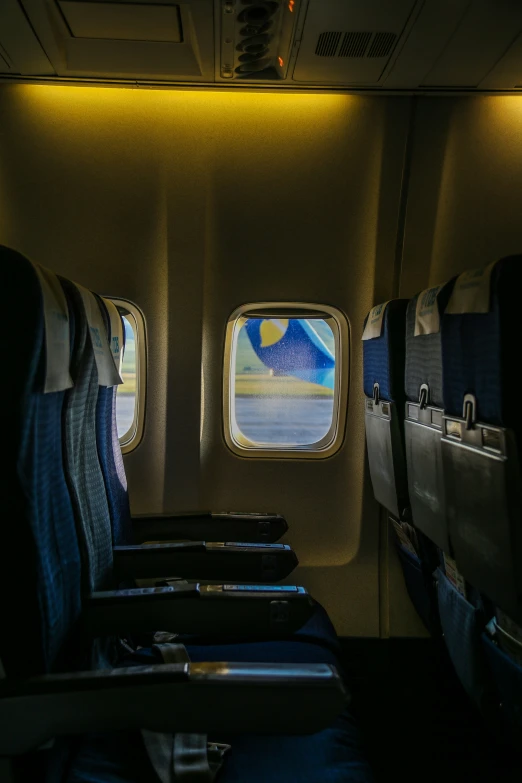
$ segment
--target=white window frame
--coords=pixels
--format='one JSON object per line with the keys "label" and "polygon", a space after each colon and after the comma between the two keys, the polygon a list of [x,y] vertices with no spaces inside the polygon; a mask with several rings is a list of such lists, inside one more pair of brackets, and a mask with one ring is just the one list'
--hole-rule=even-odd
{"label": "white window frame", "polygon": [[[340,310],[329,305],[284,301],[286,302],[263,302],[246,304],[235,309],[228,319],[225,342],[223,382],[223,414],[224,436],[227,445],[232,452],[240,457],[255,458],[300,459],[321,459],[330,457],[339,450],[344,440],[348,395],[349,371],[349,324],[347,318]],[[237,344],[237,337],[241,328],[247,319],[252,317],[271,318],[322,318],[331,326],[334,335],[336,360],[334,390],[334,408],[330,430],[321,440],[311,445],[293,446],[286,444],[260,445],[244,436],[237,424],[235,412],[235,375]]]}
{"label": "white window frame", "polygon": [[121,450],[124,455],[134,450],[142,440],[145,423],[146,379],[146,327],[143,312],[132,302],[125,299],[108,296],[107,298],[111,300],[119,310],[130,322],[134,331],[136,347],[136,398],[133,421],[128,431],[119,439]]}

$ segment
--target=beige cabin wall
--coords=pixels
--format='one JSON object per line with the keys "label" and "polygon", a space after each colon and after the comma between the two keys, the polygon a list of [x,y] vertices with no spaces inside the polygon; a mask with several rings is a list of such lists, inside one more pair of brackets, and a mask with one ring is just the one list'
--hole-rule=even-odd
{"label": "beige cabin wall", "polygon": [[454,98],[419,98],[416,109],[400,291],[401,296],[409,297],[426,287],[443,282],[465,269],[483,266],[506,255],[522,253],[522,222],[520,216],[522,200],[522,98],[518,96],[474,96]]}
{"label": "beige cabin wall", "polygon": [[[366,474],[360,338],[363,317],[373,304],[394,296],[397,284],[397,244],[403,167],[412,99],[333,95],[297,95],[56,87],[19,85],[0,89],[0,241],[98,292],[133,300],[145,313],[148,338],[148,373],[145,435],[140,446],[125,458],[134,512],[176,511],[201,508],[275,510],[288,515],[291,542],[302,563],[291,579],[306,585],[327,608],[340,635],[417,634],[420,624],[407,600],[396,561],[383,553],[379,580],[379,513]],[[229,315],[238,305],[255,300],[284,299],[333,304],[345,313],[350,323],[350,380],[348,417],[343,448],[328,460],[253,460],[234,456],[224,443],[221,419],[224,330]]]}

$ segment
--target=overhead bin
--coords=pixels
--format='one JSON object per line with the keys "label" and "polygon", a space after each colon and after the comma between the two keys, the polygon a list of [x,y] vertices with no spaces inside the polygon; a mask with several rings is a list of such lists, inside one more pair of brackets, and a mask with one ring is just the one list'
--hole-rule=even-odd
{"label": "overhead bin", "polygon": [[[512,89],[522,82],[522,49],[517,41],[522,30],[522,4],[512,2],[492,2],[488,0],[475,0],[471,3],[466,0],[428,0],[423,6],[405,40],[402,48],[384,80],[385,86],[390,88],[433,89],[447,88],[476,89]],[[498,66],[505,60],[510,64],[505,70]],[[497,78],[489,78],[496,73]]]}
{"label": "overhead bin", "polygon": [[490,71],[480,84],[480,88],[486,90],[499,90],[509,88],[508,87],[522,89],[522,33],[520,33],[513,42],[502,57]]}
{"label": "overhead bin", "polygon": [[0,5],[0,74],[41,75],[53,75],[55,72],[40,43],[17,0],[1,0]]}
{"label": "overhead bin", "polygon": [[138,4],[126,2],[121,3],[68,0],[59,0],[58,5],[73,37],[78,38],[181,43],[183,39],[179,5]]}
{"label": "overhead bin", "polygon": [[146,0],[125,0],[121,2],[102,2],[95,0],[23,0],[23,7],[57,73],[61,76],[149,79],[175,81],[212,81],[214,68],[213,24],[213,0],[193,0],[179,3],[168,0],[161,2]]}
{"label": "overhead bin", "polygon": [[79,81],[121,81],[141,84],[268,85],[272,88],[320,88],[430,92],[443,90],[494,91],[522,89],[522,4],[506,0],[304,0],[69,0],[1,0],[0,5],[0,79],[49,77]]}
{"label": "overhead bin", "polygon": [[9,59],[6,52],[0,46],[0,72],[7,73],[11,71],[11,67]]}
{"label": "overhead bin", "polygon": [[311,0],[293,76],[295,81],[346,84],[373,84],[379,81],[404,31],[409,18],[416,4],[414,0],[394,0],[393,4],[386,0],[367,0],[347,3],[336,0]]}

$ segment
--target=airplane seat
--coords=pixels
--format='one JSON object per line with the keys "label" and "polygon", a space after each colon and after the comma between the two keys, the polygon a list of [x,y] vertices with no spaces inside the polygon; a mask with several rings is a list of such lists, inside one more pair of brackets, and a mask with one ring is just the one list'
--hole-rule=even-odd
{"label": "airplane seat", "polygon": [[[330,727],[314,735],[279,737],[273,734],[242,735],[224,734],[219,737],[219,742],[231,746],[222,769],[216,779],[216,783],[305,783],[372,783],[373,776],[361,748],[361,740],[357,727],[349,713],[345,713],[335,720]],[[84,739],[64,783],[153,783],[150,774],[150,763],[140,736],[120,735],[113,738],[105,734],[94,734]],[[207,779],[199,778],[193,777],[179,778],[180,782]]]}
{"label": "airplane seat", "polygon": [[[79,668],[84,664],[84,652],[75,632],[81,616],[81,559],[73,509],[63,465],[63,408],[65,396],[72,383],[69,371],[70,346],[74,338],[74,324],[70,321],[66,301],[56,277],[43,268],[34,266],[20,253],[0,245],[2,269],[8,270],[8,287],[12,295],[6,296],[0,314],[3,335],[10,334],[16,322],[16,345],[6,352],[5,360],[11,374],[9,383],[2,383],[0,395],[4,412],[3,441],[6,456],[0,474],[5,515],[0,552],[0,583],[2,630],[0,637],[0,689],[10,681],[20,681],[29,675],[38,676]],[[42,750],[39,756],[51,765],[57,779],[64,773],[69,755],[58,737],[50,762],[49,751]],[[22,774],[32,766],[25,757],[16,761],[13,774]]]}
{"label": "airplane seat", "polygon": [[405,390],[406,394],[405,421],[405,447],[409,497],[417,547],[420,557],[426,591],[425,624],[434,635],[439,636],[441,631],[435,586],[435,572],[443,562],[442,553],[451,554],[445,506],[441,440],[442,430],[443,401],[440,321],[454,286],[454,279],[447,283],[422,291],[409,301],[406,316]]}
{"label": "airplane seat", "polygon": [[[40,674],[59,670],[65,650],[70,653],[71,629],[77,624],[81,608],[81,561],[72,506],[63,468],[62,439],[62,408],[66,391],[72,384],[68,368],[70,338],[67,307],[60,287],[45,269],[36,268],[20,253],[0,245],[1,266],[9,272],[8,287],[10,292],[1,308],[3,336],[16,332],[16,347],[6,353],[6,367],[10,368],[9,383],[2,383],[3,437],[2,496],[5,512],[0,551],[0,594],[2,598],[2,633],[0,637],[0,659],[7,675],[22,676],[28,671]],[[8,600],[13,591],[16,585],[16,600]],[[30,628],[30,642],[22,642],[26,637]],[[25,518],[29,521],[26,526],[18,522]],[[13,646],[12,639],[19,639],[20,643]]]}
{"label": "airplane seat", "polygon": [[96,308],[97,304],[92,294],[84,289],[83,293],[72,283],[64,278],[59,279],[68,304],[69,316],[76,324],[70,369],[74,385],[66,393],[64,404],[64,467],[77,522],[78,538],[81,544],[85,591],[90,593],[110,588],[112,584],[113,568],[113,549],[111,523],[105,483],[97,452],[96,437],[96,417],[99,392],[99,373],[96,354],[92,347],[90,330],[94,329],[83,315],[84,297],[88,307]]}
{"label": "airplane seat", "polygon": [[[81,482],[88,481],[95,485],[94,495],[102,505],[86,523],[87,551],[94,560],[102,556],[94,548],[96,520],[99,526],[99,535],[106,537],[101,550],[108,553],[109,531],[111,539],[111,561],[105,564],[107,572],[113,568],[121,583],[131,582],[133,578],[176,577],[215,580],[265,582],[279,581],[289,575],[298,563],[296,555],[288,545],[276,543],[208,543],[204,541],[174,541],[167,536],[167,543],[159,543],[154,546],[134,545],[133,527],[122,459],[115,419],[115,388],[121,381],[114,362],[118,357],[110,355],[107,325],[112,322],[115,333],[110,339],[116,338],[119,346],[123,345],[123,328],[121,318],[112,302],[105,302],[83,288],[67,281],[63,281],[66,294],[80,314],[86,306],[88,310],[89,329],[98,333],[97,340],[103,339],[105,350],[97,348],[96,361],[107,361],[107,353],[113,365],[112,370],[97,368],[107,376],[99,384],[93,377],[87,382],[91,391],[83,390],[89,403],[87,420],[79,419],[69,431],[87,428],[89,444],[82,453],[76,453],[70,443],[70,459],[92,460],[92,465],[84,471],[76,469],[71,479],[73,496],[78,504],[82,501]],[[282,518],[272,516],[263,521],[274,530],[281,529]],[[71,405],[70,418],[78,392],[74,389],[71,393]],[[97,453],[92,448],[92,438],[96,439]],[[100,480],[105,488],[103,493],[99,489]],[[161,527],[156,518],[151,520]],[[73,442],[81,442],[75,436]],[[93,404],[95,421],[93,426]],[[101,393],[96,392],[99,385]]]}
{"label": "airplane seat", "polygon": [[[99,386],[96,414],[96,434],[98,455],[104,478],[111,520],[114,545],[130,543],[132,539],[132,524],[126,478],[116,424],[116,386],[112,387]],[[316,602],[311,599],[309,615],[304,623],[295,633],[299,640],[321,645],[338,653],[339,647],[334,628],[325,610]],[[112,301],[96,297],[106,326],[109,343],[112,348],[115,337],[121,350],[123,346],[124,334],[121,316]],[[195,645],[208,644],[217,652],[216,646],[219,642],[219,633],[209,636],[180,635],[180,642],[186,645]],[[243,634],[243,650],[248,660],[264,660],[268,652],[265,648],[259,650],[253,639],[251,644],[247,644]],[[220,649],[222,655],[228,656],[227,645],[223,644]],[[273,655],[277,658],[279,647],[275,647]],[[287,638],[290,643],[293,639],[293,635]],[[315,652],[313,658],[317,657],[321,653]],[[260,635],[266,643],[266,636]],[[276,598],[278,588],[274,588]],[[150,639],[144,642],[150,644]]]}
{"label": "airplane seat", "polygon": [[300,661],[332,663],[336,659],[338,671],[342,671],[339,661],[341,646],[334,627],[325,609],[317,602],[313,601],[314,606],[312,615],[300,628],[290,635],[269,641],[265,637],[253,638],[245,638],[244,634],[228,635],[226,638],[217,634],[211,635],[178,635],[179,642],[185,645],[191,660],[222,660],[225,656],[227,660],[246,660],[260,663],[269,660],[302,662]]}
{"label": "airplane seat", "polygon": [[411,600],[423,622],[431,630],[433,618],[433,603],[431,595],[431,578],[433,554],[429,544],[411,524],[411,514],[409,504],[404,438],[405,370],[405,334],[408,299],[397,299],[375,306],[365,320],[363,335],[363,376],[365,400],[365,420],[367,447],[371,480],[376,500],[388,510],[390,520],[395,532],[398,555],[402,566],[406,587]]}
{"label": "airplane seat", "polygon": [[[140,748],[140,729],[176,735],[170,750],[192,748],[180,732],[218,732],[235,737],[229,764],[220,774],[221,781],[238,780],[235,769],[244,761],[248,781],[266,780],[267,769],[284,772],[285,780],[334,781],[369,781],[371,777],[349,715],[340,717],[346,705],[346,693],[333,667],[322,663],[200,663],[194,662],[125,667],[80,670],[91,656],[93,645],[86,622],[88,586],[111,579],[106,568],[107,552],[96,559],[79,540],[79,518],[92,520],[92,509],[83,516],[88,503],[89,478],[75,475],[80,468],[89,473],[94,458],[83,450],[97,448],[89,433],[97,412],[93,381],[99,382],[86,327],[74,318],[72,359],[70,349],[70,316],[67,302],[79,305],[79,298],[66,286],[69,298],[65,298],[56,276],[35,266],[18,254],[0,247],[1,260],[10,266],[8,303],[2,308],[3,333],[8,334],[23,305],[23,326],[16,331],[16,341],[9,341],[3,358],[17,374],[13,384],[2,384],[2,405],[9,413],[5,446],[13,447],[2,475],[4,501],[10,513],[1,550],[1,611],[3,631],[0,641],[0,775],[9,770],[4,761],[33,755],[38,777],[54,781],[153,781],[165,766],[143,754],[143,767],[130,770],[128,778],[122,776],[116,762],[121,738]],[[96,737],[104,739],[106,755],[98,756],[94,767],[83,766],[82,752]],[[264,753],[258,740],[259,759],[250,755],[258,735],[270,731]],[[81,405],[86,426],[77,427]],[[55,759],[72,760],[67,769]],[[195,779],[191,768],[182,779]],[[15,780],[14,773],[2,778],[2,782]],[[17,781],[36,779],[22,775]],[[294,742],[293,733],[303,740]]]}
{"label": "airplane seat", "polygon": [[[121,450],[112,428],[103,427],[104,441],[100,438],[99,422],[101,413],[105,413],[105,420],[113,421],[113,413],[109,416],[103,406],[115,406],[114,396],[103,393],[114,388],[119,380],[114,359],[108,350],[114,336],[107,331],[106,326],[115,322],[114,330],[119,329],[120,315],[111,318],[105,304],[90,292],[62,278],[61,284],[66,296],[71,316],[76,322],[75,340],[71,369],[75,384],[67,393],[65,400],[65,467],[74,507],[84,566],[84,590],[87,595],[102,596],[116,586],[113,564],[113,553],[128,548],[113,546],[114,535],[111,528],[110,497],[121,525],[119,535],[127,536],[124,525],[129,523],[128,494],[117,472],[106,473],[110,481],[105,481],[99,458],[100,451],[104,451],[106,465],[117,465],[121,459]],[[308,635],[313,636],[318,644],[324,642],[336,643],[333,629],[314,607],[307,594],[300,595],[297,588],[280,587],[271,597],[275,599],[267,609],[276,611],[273,636],[284,636],[285,628],[299,628],[309,617],[313,622],[308,628]],[[107,348],[104,357],[93,350],[90,333],[98,328]],[[99,654],[109,656],[110,663],[115,663],[112,641],[107,637],[106,646],[100,646]],[[251,633],[256,630],[255,619],[258,615],[252,614]],[[207,597],[211,599],[215,588],[206,588]],[[266,640],[265,625],[258,630]],[[213,605],[208,602],[208,611],[215,614]],[[271,588],[263,585],[262,589],[266,594]],[[103,323],[96,324],[96,318],[103,318]],[[153,557],[157,548],[149,547]],[[281,609],[281,620],[277,617],[279,605]],[[220,626],[214,617],[213,628]],[[163,559],[162,563],[166,569],[169,562]],[[187,631],[183,626],[173,631]],[[174,611],[171,621],[175,623],[176,615]],[[99,397],[102,389],[101,409]],[[294,589],[294,593],[282,592]],[[259,655],[253,646],[253,654]]]}
{"label": "airplane seat", "polygon": [[365,321],[363,336],[363,372],[365,400],[365,420],[369,465],[373,489],[376,500],[393,514],[396,519],[402,519],[405,511],[409,505],[404,457],[402,412],[404,400],[404,341],[407,300],[393,300],[373,307]]}
{"label": "airplane seat", "polygon": [[444,496],[441,445],[443,406],[442,367],[440,320],[453,289],[454,279],[444,285],[430,288],[416,295],[408,305],[406,319],[405,389],[406,393],[405,436],[408,485],[413,524],[442,551],[450,553]]}
{"label": "airplane seat", "polygon": [[458,277],[442,319],[442,344],[444,413],[442,429],[442,456],[449,537],[455,562],[438,575],[439,609],[448,649],[461,679],[472,696],[487,708],[492,677],[495,683],[497,704],[501,702],[500,719],[508,730],[521,736],[522,632],[522,551],[521,524],[522,504],[520,450],[522,431],[522,415],[514,395],[514,361],[519,351],[519,292],[522,286],[522,256],[510,256],[479,270],[468,271]]}
{"label": "airplane seat", "polygon": [[[111,523],[113,546],[132,544],[131,513],[125,472],[118,434],[116,414],[116,402],[117,386],[99,386],[96,410],[96,433],[98,456],[105,484]],[[104,319],[107,333],[110,337],[110,345],[118,363],[125,346],[125,332],[122,319],[114,303],[95,295]]]}

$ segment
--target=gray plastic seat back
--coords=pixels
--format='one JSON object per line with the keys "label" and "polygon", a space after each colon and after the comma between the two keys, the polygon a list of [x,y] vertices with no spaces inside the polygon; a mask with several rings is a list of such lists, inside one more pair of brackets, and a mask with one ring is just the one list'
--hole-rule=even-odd
{"label": "gray plastic seat back", "polygon": [[405,320],[407,300],[393,300],[373,308],[366,319],[363,335],[363,369],[365,400],[364,405],[367,448],[372,485],[376,500],[398,518],[402,516],[404,510],[408,505],[408,498],[404,444],[403,412],[404,408],[404,354]]}
{"label": "gray plastic seat back", "polygon": [[442,320],[442,347],[445,414],[443,421],[442,452],[449,533],[458,569],[468,581],[515,620],[522,623],[522,480],[519,455],[522,432],[522,414],[515,393],[520,353],[519,299],[522,288],[522,256],[511,256],[480,270],[466,272],[458,278]]}
{"label": "gray plastic seat back", "polygon": [[405,407],[405,443],[409,493],[413,524],[444,552],[451,552],[446,514],[441,442],[443,417],[442,358],[440,320],[454,285],[453,280],[446,284],[430,288],[415,296],[409,303],[406,318],[406,341],[405,386],[407,399]]}

